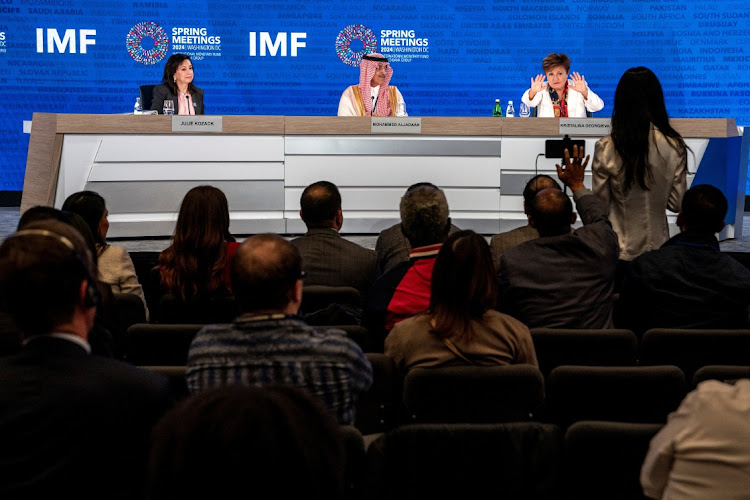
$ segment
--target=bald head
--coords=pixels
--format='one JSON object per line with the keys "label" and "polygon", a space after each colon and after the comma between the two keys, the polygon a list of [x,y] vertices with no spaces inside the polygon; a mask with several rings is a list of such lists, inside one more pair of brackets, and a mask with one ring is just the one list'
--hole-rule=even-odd
{"label": "bald head", "polygon": [[571,228],[571,224],[575,222],[575,216],[570,198],[557,188],[546,188],[537,193],[528,209],[531,225],[536,228],[541,236],[554,236],[569,233]]}
{"label": "bald head", "polygon": [[241,313],[262,312],[283,312],[297,301],[297,287],[301,285],[301,274],[302,260],[297,248],[280,236],[273,234],[260,234],[248,238],[238,249],[231,263],[231,278],[233,290]]}
{"label": "bald head", "polygon": [[528,213],[528,209],[537,193],[544,189],[549,188],[561,189],[559,184],[550,176],[544,174],[540,174],[531,178],[527,183],[523,191],[524,205],[524,211]]}
{"label": "bald head", "polygon": [[326,228],[333,227],[337,229],[340,227],[337,218],[341,216],[341,196],[337,186],[330,182],[326,181],[319,181],[306,187],[301,196],[300,203],[300,215],[308,228]]}

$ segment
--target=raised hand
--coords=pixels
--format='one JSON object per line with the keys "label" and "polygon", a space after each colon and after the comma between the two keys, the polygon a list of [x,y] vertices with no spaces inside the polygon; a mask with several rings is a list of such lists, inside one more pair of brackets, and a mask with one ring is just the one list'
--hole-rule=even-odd
{"label": "raised hand", "polygon": [[543,91],[546,86],[545,79],[545,75],[539,73],[535,78],[531,78],[531,84],[529,92],[529,100],[533,99],[536,93]]}
{"label": "raised hand", "polygon": [[581,75],[577,72],[570,73],[570,78],[572,81],[572,87],[577,91],[582,94],[585,100],[588,96],[588,89],[587,84],[583,75]]}
{"label": "raised hand", "polygon": [[583,183],[585,169],[589,161],[589,156],[584,157],[584,148],[582,147],[579,149],[577,145],[573,145],[573,157],[571,159],[570,151],[566,148],[564,152],[563,166],[556,165],[559,179],[574,192],[585,187]]}

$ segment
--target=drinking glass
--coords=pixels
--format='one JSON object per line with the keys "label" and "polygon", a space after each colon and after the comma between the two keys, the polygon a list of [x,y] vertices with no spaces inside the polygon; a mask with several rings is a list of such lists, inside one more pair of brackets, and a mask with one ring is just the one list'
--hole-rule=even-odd
{"label": "drinking glass", "polygon": [[520,111],[519,116],[522,117],[529,117],[530,115],[530,110],[529,106],[522,102],[520,104]]}
{"label": "drinking glass", "polygon": [[399,117],[403,117],[407,116],[405,108],[405,103],[403,102],[398,102],[396,116]]}
{"label": "drinking glass", "polygon": [[163,113],[166,115],[173,115],[174,113],[174,101],[172,100],[165,100],[163,103]]}

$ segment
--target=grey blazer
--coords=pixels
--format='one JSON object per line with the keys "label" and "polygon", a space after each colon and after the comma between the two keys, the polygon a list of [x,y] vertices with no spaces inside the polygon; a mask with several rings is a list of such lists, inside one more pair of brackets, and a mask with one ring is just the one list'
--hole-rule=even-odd
{"label": "grey blazer", "polygon": [[[163,102],[166,100],[173,100],[175,104],[175,114],[179,114],[179,99],[174,95],[166,84],[160,84],[153,87],[152,97],[151,110],[156,110],[159,114],[163,114]],[[196,92],[190,97],[195,110],[196,115],[204,115],[203,90],[196,87]]]}

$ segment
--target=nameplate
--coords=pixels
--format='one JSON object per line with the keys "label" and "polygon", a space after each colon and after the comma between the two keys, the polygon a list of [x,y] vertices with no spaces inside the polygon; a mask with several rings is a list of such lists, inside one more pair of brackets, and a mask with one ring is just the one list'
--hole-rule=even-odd
{"label": "nameplate", "polygon": [[222,132],[223,128],[222,121],[223,116],[212,116],[200,115],[196,116],[180,115],[176,115],[172,117],[172,132]]}
{"label": "nameplate", "polygon": [[606,136],[610,134],[611,128],[611,122],[610,118],[560,118],[559,125],[559,133],[562,135],[583,135]]}
{"label": "nameplate", "polygon": [[390,117],[371,117],[371,133],[404,134],[421,134],[421,118],[407,117],[398,118]]}

